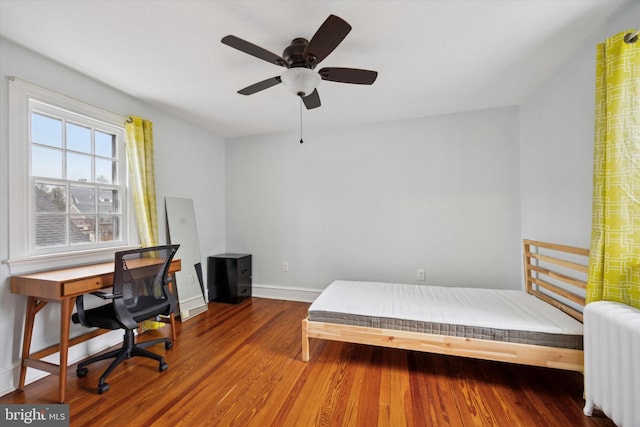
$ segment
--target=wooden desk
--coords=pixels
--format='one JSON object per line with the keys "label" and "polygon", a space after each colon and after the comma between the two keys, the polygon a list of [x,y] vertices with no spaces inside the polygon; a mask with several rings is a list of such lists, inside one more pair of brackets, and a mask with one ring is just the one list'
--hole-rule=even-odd
{"label": "wooden desk", "polygon": [[[77,296],[113,286],[114,261],[103,263],[48,271],[31,274],[12,276],[10,283],[12,293],[27,296],[24,336],[22,349],[19,388],[23,388],[25,383],[27,367],[36,368],[59,376],[59,402],[64,403],[65,395],[68,355],[68,347],[109,331],[105,330],[97,330],[73,339],[69,340],[70,335],[69,330],[72,311]],[[60,303],[61,309],[60,336],[60,343],[32,354],[30,352],[35,316],[48,302]],[[60,364],[56,365],[39,359],[60,351]],[[180,259],[173,259],[168,272],[173,273],[181,269],[181,263]]]}

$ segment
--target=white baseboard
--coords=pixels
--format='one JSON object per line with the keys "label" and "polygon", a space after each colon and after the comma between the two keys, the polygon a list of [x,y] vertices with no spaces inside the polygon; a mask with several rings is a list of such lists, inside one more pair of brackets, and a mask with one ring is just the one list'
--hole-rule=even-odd
{"label": "white baseboard", "polygon": [[304,302],[313,302],[320,294],[323,290],[315,289],[306,289],[286,287],[270,285],[252,284],[252,296],[256,297]]}

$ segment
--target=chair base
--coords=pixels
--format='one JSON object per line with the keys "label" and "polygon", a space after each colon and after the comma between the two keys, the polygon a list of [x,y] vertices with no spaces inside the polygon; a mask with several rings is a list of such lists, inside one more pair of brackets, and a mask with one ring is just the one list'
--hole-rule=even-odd
{"label": "chair base", "polygon": [[165,343],[165,349],[169,349],[173,347],[173,342],[168,338],[163,338],[151,340],[136,344],[134,338],[133,330],[127,329],[124,335],[122,347],[93,357],[78,363],[76,373],[78,377],[83,377],[87,375],[88,370],[85,366],[98,361],[114,358],[114,360],[104,372],[99,379],[98,388],[98,394],[101,394],[109,389],[109,385],[105,381],[108,375],[122,362],[135,356],[140,356],[153,359],[159,361],[159,371],[162,372],[168,369],[168,365],[165,361],[163,357],[155,353],[145,350],[148,347],[160,343]]}

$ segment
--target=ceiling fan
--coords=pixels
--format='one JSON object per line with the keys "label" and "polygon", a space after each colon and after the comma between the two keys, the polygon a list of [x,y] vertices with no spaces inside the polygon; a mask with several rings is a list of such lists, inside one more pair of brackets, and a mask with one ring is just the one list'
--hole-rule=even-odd
{"label": "ceiling fan", "polygon": [[309,41],[303,38],[295,38],[280,56],[263,48],[232,35],[228,35],[221,39],[222,43],[258,58],[279,66],[287,68],[282,74],[259,82],[239,90],[239,94],[250,95],[281,83],[285,84],[290,91],[301,98],[307,109],[318,108],[321,104],[317,88],[321,80],[353,84],[372,85],[377,77],[377,71],[350,68],[328,67],[322,68],[317,72],[312,70],[338,46],[350,31],[352,27],[345,21],[338,16],[330,15],[324,22]]}

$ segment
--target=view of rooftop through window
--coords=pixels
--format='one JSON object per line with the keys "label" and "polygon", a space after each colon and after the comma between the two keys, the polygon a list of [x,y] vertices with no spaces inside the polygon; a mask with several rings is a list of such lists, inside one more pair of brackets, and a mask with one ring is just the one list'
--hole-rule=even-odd
{"label": "view of rooftop through window", "polygon": [[31,116],[31,174],[33,181],[35,216],[35,247],[40,248],[99,243],[121,240],[121,226],[120,193],[118,187],[118,153],[115,135],[93,127],[73,122],[63,117],[32,111]]}

